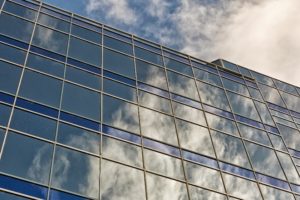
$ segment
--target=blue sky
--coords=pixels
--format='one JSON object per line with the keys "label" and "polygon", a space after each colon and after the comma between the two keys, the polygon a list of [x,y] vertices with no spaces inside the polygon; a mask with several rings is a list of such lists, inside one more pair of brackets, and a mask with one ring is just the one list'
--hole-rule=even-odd
{"label": "blue sky", "polygon": [[300,4],[299,0],[201,0],[130,0],[43,0],[46,2],[59,7],[96,20],[100,22],[136,35],[162,44],[207,61],[211,61],[217,58],[222,58],[266,74],[284,81],[300,86],[300,80],[298,77],[300,73],[300,67],[298,67],[300,60],[300,43],[299,39],[300,29],[300,14],[298,11]]}

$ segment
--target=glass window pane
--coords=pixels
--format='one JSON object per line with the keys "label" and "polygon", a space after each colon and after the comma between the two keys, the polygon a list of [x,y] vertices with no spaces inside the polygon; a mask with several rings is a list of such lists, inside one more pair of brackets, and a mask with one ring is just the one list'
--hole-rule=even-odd
{"label": "glass window pane", "polygon": [[282,199],[289,200],[294,200],[294,198],[292,194],[286,192],[270,187],[263,185],[260,184],[260,187],[263,195],[265,199],[280,200],[284,200]]}
{"label": "glass window pane", "polygon": [[102,138],[102,152],[104,157],[118,161],[126,164],[131,165],[138,167],[142,167],[142,152],[141,147],[125,142],[108,137],[104,136]]}
{"label": "glass window pane", "polygon": [[96,133],[80,128],[62,123],[59,124],[57,139],[58,142],[72,147],[78,148],[82,150],[88,151],[92,153],[99,154],[100,152],[100,135]]}
{"label": "glass window pane", "polygon": [[104,35],[104,46],[120,51],[124,53],[132,55],[133,53],[132,44],[129,44],[121,41]]}
{"label": "glass window pane", "polygon": [[197,82],[198,87],[200,94],[201,99],[204,103],[215,106],[221,109],[225,110],[230,111],[230,109],[228,101],[224,90],[201,82]]}
{"label": "glass window pane", "polygon": [[103,160],[101,166],[101,184],[100,182],[101,190],[101,199],[123,199],[138,200],[142,200],[146,199],[145,192],[145,188],[143,171],[137,170],[133,168],[125,166],[115,163],[109,161]]}
{"label": "glass window pane", "polygon": [[0,18],[0,33],[23,41],[29,43],[29,41],[30,41],[33,29],[33,23],[29,22],[13,16],[3,13],[1,13]]}
{"label": "glass window pane", "polygon": [[15,94],[19,83],[21,72],[21,68],[5,62],[4,61],[0,61],[0,91],[9,92],[7,93]]}
{"label": "glass window pane", "polygon": [[210,156],[215,157],[212,144],[209,133],[207,128],[206,128],[189,123],[185,121],[176,119],[177,128],[179,140],[182,148],[197,152],[201,154]]}
{"label": "glass window pane", "polygon": [[9,106],[5,106],[7,105],[0,104],[0,125],[5,126],[7,126],[9,119],[11,111],[11,107]]}
{"label": "glass window pane", "polygon": [[158,67],[155,66],[139,60],[136,60],[137,74],[137,78],[138,80],[157,87],[167,90],[167,84],[165,72],[165,69]]}
{"label": "glass window pane", "polygon": [[100,170],[99,162],[99,158],[82,153],[61,147],[57,145],[56,149],[52,177],[52,181],[51,185],[58,188],[77,193],[92,198],[97,198],[99,195],[99,168]]}
{"label": "glass window pane", "polygon": [[161,111],[161,112],[165,112],[169,114],[171,114],[172,113],[170,100],[168,99],[163,98],[146,92],[139,90],[139,103],[144,106]]}
{"label": "glass window pane", "polygon": [[250,168],[250,166],[245,149],[241,140],[235,137],[228,135],[220,133],[221,132],[212,131],[211,133],[213,141],[216,151],[216,153],[219,159],[238,165],[243,167]]}
{"label": "glass window pane", "polygon": [[66,74],[65,77],[66,79],[83,85],[97,90],[101,90],[101,77],[79,69],[68,66],[66,70]]}
{"label": "glass window pane", "polygon": [[296,129],[290,128],[290,127],[279,124],[277,124],[277,125],[282,136],[287,146],[288,147],[300,151],[300,136],[299,138],[300,132]]}
{"label": "glass window pane", "polygon": [[6,60],[17,63],[18,64],[23,64],[25,59],[26,53],[26,52],[4,44],[0,43],[0,58],[6,59]]}
{"label": "glass window pane", "polygon": [[117,96],[123,98],[127,100],[136,102],[137,100],[136,89],[132,87],[104,78],[103,83],[103,88],[104,92]]}
{"label": "glass window pane", "polygon": [[74,84],[65,83],[64,85],[64,89],[62,103],[62,109],[79,115],[93,119],[97,121],[100,121],[100,100],[101,98],[99,93],[77,86],[73,85]]}
{"label": "glass window pane", "polygon": [[287,150],[284,143],[283,142],[282,138],[280,136],[272,134],[269,134],[271,141],[275,149],[276,149],[284,151],[288,151]]}
{"label": "glass window pane", "polygon": [[282,179],[285,179],[284,175],[274,151],[265,147],[254,144],[253,143],[245,142],[246,147],[253,165],[254,169],[255,170],[262,173]]}
{"label": "glass window pane", "polygon": [[247,98],[240,95],[235,94],[230,92],[227,92],[229,101],[232,107],[234,113],[235,112],[237,114],[248,117],[248,118],[260,121],[260,119],[258,113],[252,100]]}
{"label": "glass window pane", "polygon": [[[0,191],[0,199],[3,200],[30,200],[27,198],[23,197],[7,193]],[[0,5],[1,7],[1,3],[2,3],[0,0]]]}
{"label": "glass window pane", "polygon": [[207,82],[218,86],[222,87],[222,83],[219,76],[212,73],[206,72],[206,71],[195,68],[193,68],[194,70],[195,77],[199,80]]}
{"label": "glass window pane", "polygon": [[60,30],[60,31],[69,32],[69,28],[70,26],[69,22],[64,21],[54,17],[41,13],[40,12],[38,19],[38,23],[41,24],[46,25],[44,26],[49,27]]}
{"label": "glass window pane", "polygon": [[247,139],[252,140],[256,142],[261,143],[265,145],[271,146],[271,145],[270,141],[266,132],[252,127],[240,124],[238,124],[239,129],[242,137],[246,138]]}
{"label": "glass window pane", "polygon": [[267,85],[275,87],[274,86],[274,84],[271,78],[259,73],[252,71],[251,72],[252,76],[259,82],[263,83]]}
{"label": "glass window pane", "polygon": [[6,142],[0,162],[0,167],[1,171],[16,176],[39,182],[37,183],[48,184],[49,178],[52,155],[53,147],[51,144],[11,132],[9,132],[7,138]]}
{"label": "glass window pane", "polygon": [[116,52],[106,49],[104,49],[104,68],[120,74],[123,75],[127,76],[131,78],[135,78],[135,73],[133,60],[132,58]]}
{"label": "glass window pane", "polygon": [[189,185],[190,197],[191,199],[196,200],[227,200],[226,196],[221,194],[217,193],[207,190],[200,188],[198,188],[194,186]]}
{"label": "glass window pane", "polygon": [[169,83],[169,87],[170,91],[184,96],[188,97],[192,99],[199,100],[198,91],[197,93],[196,85],[194,79],[192,79],[182,75],[169,71],[167,73]]}
{"label": "glass window pane", "polygon": [[201,125],[206,126],[206,124],[203,111],[178,103],[174,102],[172,102],[173,107],[175,116],[186,120],[191,122],[196,123]]}
{"label": "glass window pane", "polygon": [[166,57],[164,57],[165,64],[168,69],[172,69],[172,70],[191,76],[193,76],[192,68],[188,65],[177,61]]}
{"label": "glass window pane", "polygon": [[63,54],[65,55],[67,50],[68,40],[68,35],[50,29],[37,25],[34,35],[32,43],[33,44],[51,51],[53,51],[57,53]]}
{"label": "glass window pane", "polygon": [[0,147],[2,150],[2,146],[4,141],[5,134],[5,130],[4,129],[0,129]]}
{"label": "glass window pane", "polygon": [[55,76],[62,77],[64,76],[64,64],[56,62],[52,60],[30,53],[27,60],[27,64],[26,65],[31,68],[34,69],[50,74]]}
{"label": "glass window pane", "polygon": [[280,92],[286,104],[288,109],[293,110],[299,112],[300,112],[300,107],[299,109],[300,102],[300,98],[293,95],[287,94],[289,93]]}
{"label": "glass window pane", "polygon": [[223,174],[223,176],[226,188],[228,193],[237,197],[243,199],[259,200],[262,199],[256,183],[249,181],[245,179],[240,178],[227,174]]}
{"label": "glass window pane", "polygon": [[25,132],[33,135],[51,140],[55,140],[56,126],[56,121],[45,117],[17,109],[15,109],[13,115],[12,120],[10,126],[11,128]]}
{"label": "glass window pane", "polygon": [[176,145],[178,145],[174,120],[173,118],[167,115],[156,112],[148,109],[142,108],[140,108],[140,112],[141,130],[143,135],[152,138],[171,144],[178,146]]}
{"label": "glass window pane", "polygon": [[259,100],[263,101],[263,99],[259,91],[259,90],[256,89],[251,87],[248,87],[249,92],[251,97]]}
{"label": "glass window pane", "polygon": [[[6,2],[3,9],[4,10],[6,11],[22,17],[34,21],[37,15],[37,12],[33,10],[29,9],[25,7],[14,3],[9,1],[6,1]],[[2,1],[1,0],[0,3],[0,7],[2,3]]]}
{"label": "glass window pane", "polygon": [[95,32],[82,27],[78,26],[74,24],[72,24],[72,28],[71,32],[72,34],[80,37],[84,39],[89,40],[96,43],[101,43],[101,36],[100,34]]}
{"label": "glass window pane", "polygon": [[138,110],[137,106],[115,98],[108,96],[104,95],[103,100],[103,122],[109,125],[110,125],[135,133],[139,133],[139,127]]}
{"label": "glass window pane", "polygon": [[236,126],[235,122],[222,117],[218,117],[218,116],[207,113],[206,112],[207,121],[210,128],[216,129],[230,134],[237,135],[238,135],[238,130]]}
{"label": "glass window pane", "polygon": [[263,122],[263,123],[268,124],[273,126],[275,125],[272,118],[270,113],[266,105],[257,101],[254,101],[255,104],[258,111]]}
{"label": "glass window pane", "polygon": [[278,89],[291,93],[295,95],[299,95],[298,94],[295,87],[291,85],[278,80],[273,79],[274,82]]}
{"label": "glass window pane", "polygon": [[292,161],[291,157],[287,154],[281,152],[277,152],[277,155],[279,160],[286,175],[288,180],[289,181],[293,183],[300,184],[300,180],[299,175]]}
{"label": "glass window pane", "polygon": [[170,177],[178,179],[184,179],[182,164],[181,160],[176,158],[172,157],[159,153],[145,149],[144,150],[145,168],[148,170]]}
{"label": "glass window pane", "polygon": [[239,71],[237,65],[233,63],[227,62],[229,61],[222,60],[222,63],[224,67],[225,68],[229,69],[238,73],[239,73]]}
{"label": "glass window pane", "polygon": [[25,71],[22,82],[20,88],[20,96],[45,104],[58,108],[60,103],[61,89],[62,85],[62,81],[34,72],[29,70],[25,70]]}
{"label": "glass window pane", "polygon": [[163,65],[162,60],[162,56],[160,55],[146,50],[138,47],[136,45],[135,47],[135,56],[142,59],[147,61],[150,62],[151,62],[158,65]]}
{"label": "glass window pane", "polygon": [[149,200],[168,199],[173,199],[188,200],[187,189],[185,184],[169,179],[155,175],[147,173],[146,176],[147,189],[148,193],[148,198]]}
{"label": "glass window pane", "polygon": [[241,94],[246,96],[250,96],[248,90],[246,86],[237,82],[226,79],[227,78],[222,78],[224,86],[227,90],[230,90]]}
{"label": "glass window pane", "polygon": [[260,87],[260,91],[261,91],[263,96],[266,101],[273,103],[280,106],[285,107],[285,105],[278,91],[278,90],[275,89],[268,86],[262,84],[258,84],[259,89]]}
{"label": "glass window pane", "polygon": [[101,66],[101,58],[102,53],[101,46],[98,46],[88,42],[78,39],[74,37],[71,37],[70,40],[70,45],[68,54],[69,56],[81,61],[97,66]]}
{"label": "glass window pane", "polygon": [[184,165],[188,182],[199,186],[204,187],[222,192],[224,191],[223,183],[222,182],[221,175],[219,171],[215,170],[202,166],[188,162],[184,162]]}

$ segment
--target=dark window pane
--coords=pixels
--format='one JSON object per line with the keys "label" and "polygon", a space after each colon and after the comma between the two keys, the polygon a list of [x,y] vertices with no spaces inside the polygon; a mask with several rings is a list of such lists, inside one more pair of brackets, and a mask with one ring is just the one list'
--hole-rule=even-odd
{"label": "dark window pane", "polygon": [[135,73],[133,60],[132,58],[107,49],[104,49],[104,68],[120,74],[123,75],[127,76],[131,78],[135,78]]}
{"label": "dark window pane", "polygon": [[165,69],[161,68],[139,60],[136,60],[137,74],[137,78],[138,80],[157,87],[168,90],[167,89],[167,84],[165,72]]}
{"label": "dark window pane", "polygon": [[195,77],[200,80],[203,81],[216,85],[222,87],[222,84],[219,76],[215,74],[207,72],[206,71],[195,68],[194,69]]}
{"label": "dark window pane", "polygon": [[[4,10],[6,11],[22,17],[34,21],[37,15],[37,12],[35,11],[19,5],[9,1],[6,1],[5,5],[4,6]],[[1,3],[0,1],[0,7],[1,5],[2,1]]]}
{"label": "dark window pane", "polygon": [[41,13],[40,12],[38,19],[38,23],[45,25],[47,27],[49,27],[57,29],[65,32],[69,32],[69,28],[70,24],[69,23],[54,17]]}
{"label": "dark window pane", "polygon": [[74,35],[78,36],[84,39],[89,40],[96,43],[101,43],[101,36],[100,34],[95,32],[73,24],[72,27],[71,33]]}
{"label": "dark window pane", "polygon": [[101,47],[85,41],[78,39],[74,37],[71,37],[70,41],[70,45],[69,52],[68,51],[69,56],[81,61],[97,66],[100,66],[101,64]]}
{"label": "dark window pane", "polygon": [[38,46],[57,53],[64,54],[65,56],[66,52],[68,43],[68,35],[49,29],[41,26],[37,25],[32,43]]}
{"label": "dark window pane", "polygon": [[99,168],[100,170],[99,162],[99,158],[82,153],[57,146],[55,154],[53,170],[52,179],[52,186],[59,188],[77,193],[92,198],[97,198],[99,194]]}
{"label": "dark window pane", "polygon": [[13,114],[12,121],[10,126],[11,128],[25,132],[29,134],[35,135],[39,137],[45,138],[50,140],[54,140],[56,131],[56,121],[50,119],[45,117],[17,109],[15,109]]}
{"label": "dark window pane", "polygon": [[28,43],[30,41],[33,29],[33,23],[28,22],[19,18],[3,13],[1,13],[0,18],[0,33],[4,34],[11,37],[24,41]]}
{"label": "dark window pane", "polygon": [[62,83],[62,81],[34,72],[33,72],[29,70],[25,70],[24,76],[21,84],[20,91],[20,96],[39,102],[44,104],[48,104],[51,106],[59,108]]}
{"label": "dark window pane", "polygon": [[15,94],[18,86],[21,73],[21,68],[18,67],[8,63],[1,61],[0,62],[0,90],[6,92],[13,94]]}
{"label": "dark window pane", "polygon": [[0,125],[5,126],[7,126],[11,111],[11,107],[9,106],[5,106],[7,105],[0,104]]}
{"label": "dark window pane", "polygon": [[175,71],[191,76],[193,76],[192,68],[188,65],[166,57],[164,59],[166,67]]}
{"label": "dark window pane", "polygon": [[[27,198],[23,197],[7,193],[0,191],[0,199],[3,200],[30,200]],[[0,2],[0,7],[1,5],[1,0]]]}
{"label": "dark window pane", "polygon": [[132,55],[132,45],[121,41],[107,36],[104,36],[104,46],[115,49],[116,50],[120,51],[124,53]]}
{"label": "dark window pane", "polygon": [[101,77],[90,73],[85,71],[80,70],[76,68],[70,67],[68,65],[66,72],[66,79],[86,86],[97,90],[101,90]]}
{"label": "dark window pane", "polygon": [[84,129],[69,125],[62,123],[59,124],[57,140],[60,143],[73,147],[77,148],[97,154],[99,154],[100,150],[100,135],[90,131],[88,131]]}
{"label": "dark window pane", "polygon": [[23,64],[25,59],[26,53],[25,51],[20,50],[13,47],[8,46],[1,43],[0,44],[0,58],[1,58],[14,62],[18,64]]}
{"label": "dark window pane", "polygon": [[120,97],[126,99],[130,101],[134,101],[135,102],[137,101],[136,90],[135,88],[119,83],[111,80],[107,79],[104,78],[103,83],[103,88],[104,92]]}
{"label": "dark window pane", "polygon": [[11,132],[9,132],[8,135],[0,163],[0,167],[1,171],[10,174],[38,182],[44,184],[48,184],[51,162],[53,148],[51,144]]}
{"label": "dark window pane", "polygon": [[64,90],[62,102],[62,109],[69,112],[93,119],[97,121],[100,121],[100,98],[101,98],[99,93],[77,86],[73,85],[74,84],[65,83],[64,88]]}
{"label": "dark window pane", "polygon": [[146,50],[138,47],[136,45],[135,48],[135,56],[142,59],[147,61],[150,62],[151,62],[158,65],[163,65],[162,60],[162,56]]}
{"label": "dark window pane", "polygon": [[103,123],[114,126],[118,128],[124,129],[131,132],[137,133],[141,132],[139,130],[139,128],[138,109],[136,105],[128,103],[124,101],[108,96],[104,95],[103,100]]}

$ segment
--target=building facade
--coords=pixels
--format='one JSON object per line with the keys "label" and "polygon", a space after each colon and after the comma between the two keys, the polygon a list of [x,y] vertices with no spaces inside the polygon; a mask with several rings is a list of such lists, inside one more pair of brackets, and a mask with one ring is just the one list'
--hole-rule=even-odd
{"label": "building facade", "polygon": [[23,199],[80,200],[84,199],[151,200],[235,200],[239,199],[260,200],[290,200],[300,199],[300,131],[300,88],[223,60],[219,60],[209,63],[76,15],[42,3],[27,0],[0,0],[0,157],[0,200]]}

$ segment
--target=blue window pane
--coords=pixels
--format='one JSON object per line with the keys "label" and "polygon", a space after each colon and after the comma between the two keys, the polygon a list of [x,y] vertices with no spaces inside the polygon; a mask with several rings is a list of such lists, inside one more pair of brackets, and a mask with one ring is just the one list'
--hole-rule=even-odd
{"label": "blue window pane", "polygon": [[5,134],[5,130],[4,129],[0,129],[0,149],[2,149],[2,147],[4,140]]}
{"label": "blue window pane", "polygon": [[238,67],[240,72],[241,72],[241,74],[245,76],[252,77],[250,71],[247,69],[243,67],[240,66]]}
{"label": "blue window pane", "polygon": [[68,194],[68,193],[55,190],[51,190],[50,193],[50,200],[67,200],[65,199],[72,200],[89,200],[86,198],[80,197],[72,194]]}
{"label": "blue window pane", "polygon": [[[137,40],[135,37],[134,42],[134,44],[140,47],[142,47],[148,50],[155,52],[159,54],[161,54],[161,50],[160,46],[156,44],[150,43],[147,41],[143,41],[142,43],[141,39],[139,39]],[[141,41],[137,41],[139,40]]]}
{"label": "blue window pane", "polygon": [[37,25],[37,28],[36,26],[35,31],[32,43],[33,44],[42,48],[61,54],[65,55],[67,50],[68,40],[68,35],[44,27]]}
{"label": "blue window pane", "polygon": [[167,99],[159,97],[159,96],[148,93],[141,90],[140,89],[138,94],[139,98],[139,103],[144,106],[147,107],[158,110],[162,112],[165,112],[169,114],[172,114],[171,105],[170,101]]}
{"label": "blue window pane", "polygon": [[259,90],[256,89],[251,87],[248,87],[248,91],[249,91],[251,97],[259,100],[263,101],[263,99],[259,91]]}
{"label": "blue window pane", "polygon": [[110,127],[111,126],[102,125],[102,132],[105,134],[118,138],[129,141],[134,143],[141,144],[141,140],[140,136],[138,136],[134,134],[118,129]]}
{"label": "blue window pane", "polygon": [[222,162],[219,162],[220,168],[221,169],[225,171],[233,173],[237,175],[252,179],[255,179],[254,173],[252,171],[245,169],[235,166]]}
{"label": "blue window pane", "polygon": [[[37,12],[35,11],[19,5],[9,1],[7,1],[4,6],[3,10],[5,10],[6,11],[22,17],[30,20],[34,21],[37,15]],[[0,5],[1,7],[1,3],[0,1]]]}
{"label": "blue window pane", "polygon": [[80,70],[76,68],[70,67],[68,66],[66,70],[66,74],[65,77],[66,79],[74,82],[97,90],[101,90],[101,77],[90,73],[85,71]]}
{"label": "blue window pane", "polygon": [[[0,199],[3,200],[13,200],[11,199],[16,200],[30,200],[27,198],[23,197],[8,193],[0,191]],[[1,1],[0,4],[1,6]]]}
{"label": "blue window pane", "polygon": [[229,69],[238,73],[239,73],[239,71],[237,67],[238,66],[234,64],[224,60],[222,60],[222,62],[225,68]]}
{"label": "blue window pane", "polygon": [[11,132],[9,132],[7,138],[0,163],[0,167],[1,171],[16,176],[24,178],[38,182],[44,184],[48,184],[49,178],[52,155],[53,147],[51,144]]}
{"label": "blue window pane", "polygon": [[226,89],[239,93],[246,96],[250,96],[248,91],[246,85],[235,82],[228,79],[222,78],[224,86]]}
{"label": "blue window pane", "polygon": [[49,57],[56,60],[64,62],[66,58],[65,57],[65,56],[60,55],[56,53],[51,52],[47,50],[32,46],[30,47],[30,51],[43,55],[47,57]]}
{"label": "blue window pane", "polygon": [[125,77],[111,72],[104,70],[103,75],[109,78],[111,78],[115,80],[117,80],[124,83],[128,84],[132,86],[136,86],[136,81]]}
{"label": "blue window pane", "polygon": [[133,60],[132,58],[116,52],[106,49],[104,49],[104,68],[120,74],[131,78],[135,78],[135,73]]}
{"label": "blue window pane", "polygon": [[11,128],[25,132],[29,134],[33,134],[33,135],[51,140],[54,140],[55,136],[56,128],[56,121],[52,120],[48,118],[44,117],[34,114],[17,109],[15,109],[13,114],[12,121],[10,126]]}
{"label": "blue window pane", "polygon": [[75,66],[82,69],[87,70],[94,73],[101,75],[102,71],[102,69],[97,67],[95,67],[86,63],[82,62],[69,58],[67,60],[68,65],[69,64]]}
{"label": "blue window pane", "polygon": [[146,50],[138,47],[135,47],[135,56],[142,59],[155,64],[159,65],[163,65],[162,60],[162,56],[158,54]]}
{"label": "blue window pane", "polygon": [[48,9],[44,7],[42,7],[41,10],[41,12],[43,12],[59,18],[66,19],[64,20],[70,21],[71,17],[69,15],[71,14],[63,13],[59,10],[54,8],[55,7],[51,7],[51,9]]}
{"label": "blue window pane", "polygon": [[214,108],[214,107],[203,104],[203,109],[208,112],[218,115],[222,116],[227,118],[234,119],[234,115],[230,112],[225,111],[220,109]]}
{"label": "blue window pane", "polygon": [[5,106],[7,105],[0,104],[0,125],[5,126],[7,126],[11,111],[11,107],[9,106]]}
{"label": "blue window pane", "polygon": [[207,122],[210,127],[211,128],[225,132],[230,134],[237,135],[238,135],[238,130],[234,121],[221,117],[207,113],[206,112]]}
{"label": "blue window pane", "polygon": [[82,26],[82,27],[90,29],[99,33],[103,32],[102,31],[101,25],[97,23],[95,23],[86,19],[81,18],[76,16],[74,16],[73,19],[72,23],[73,22],[75,24]]}
{"label": "blue window pane", "polygon": [[258,113],[259,113],[263,123],[268,124],[273,126],[275,125],[272,118],[270,113],[266,105],[260,102],[256,101],[253,102],[255,103]]}
{"label": "blue window pane", "polygon": [[87,117],[94,120],[99,121],[100,121],[100,100],[101,98],[99,93],[68,83],[65,83],[64,88],[64,90],[62,102],[62,109],[81,116]]}
{"label": "blue window pane", "polygon": [[0,41],[4,43],[9,44],[13,46],[19,47],[24,49],[28,49],[28,45],[29,46],[27,43],[19,41],[15,39],[13,39],[11,38],[0,34]]}
{"label": "blue window pane", "polygon": [[107,36],[104,36],[104,46],[111,48],[124,53],[132,55],[133,54],[133,50],[132,45],[121,41]]}
{"label": "blue window pane", "polygon": [[265,100],[272,103],[280,106],[285,107],[285,105],[278,91],[279,90],[277,90],[266,85],[260,84],[258,84],[259,88],[262,93],[263,96]]}
{"label": "blue window pane", "polygon": [[270,86],[273,86],[274,88],[274,84],[271,78],[256,72],[252,71],[251,72],[252,76],[259,82],[266,84]]}
{"label": "blue window pane", "polygon": [[26,65],[31,68],[34,69],[56,76],[61,77],[63,77],[64,73],[64,64],[51,60],[35,54],[30,53],[27,60],[27,64]]}
{"label": "blue window pane", "polygon": [[30,2],[22,0],[13,0],[13,1],[25,6],[26,6],[33,9],[38,10],[39,6],[37,3]]}
{"label": "blue window pane", "polygon": [[[69,53],[68,51],[69,56],[81,61],[97,66],[100,66],[101,64],[101,47],[85,41],[78,39],[74,37],[71,37],[70,42]],[[77,50],[81,49],[80,50],[80,51]]]}
{"label": "blue window pane", "polygon": [[201,109],[202,107],[200,102],[197,102],[182,96],[176,95],[171,93],[171,98],[174,100],[190,106],[195,108],[199,108]]}
{"label": "blue window pane", "polygon": [[117,30],[114,30],[114,32],[112,31],[110,31],[106,29],[104,29],[104,34],[108,35],[121,40],[131,43],[132,41],[132,40],[131,36],[127,35],[126,35],[123,33],[117,33]]}
{"label": "blue window pane", "polygon": [[237,121],[240,122],[245,123],[252,126],[256,126],[255,127],[263,129],[264,127],[265,126],[261,123],[257,121],[253,120],[250,119],[242,116],[236,115],[234,115]]}
{"label": "blue window pane", "polygon": [[226,71],[221,69],[220,72],[220,74],[224,77],[234,80],[243,84],[245,84],[244,78],[243,80],[240,76],[238,76],[235,74],[231,72]]}
{"label": "blue window pane", "polygon": [[101,43],[101,36],[100,34],[90,30],[74,24],[73,23],[71,33],[74,35],[78,36],[82,38],[99,44]]}
{"label": "blue window pane", "polygon": [[257,180],[264,183],[272,185],[278,187],[285,189],[290,190],[289,184],[287,182],[271,177],[258,173],[256,173]]}
{"label": "blue window pane", "polygon": [[77,148],[97,154],[99,154],[100,150],[100,145],[99,147],[100,141],[100,135],[96,133],[80,128],[62,123],[59,124],[57,140],[60,143],[73,147]]}
{"label": "blue window pane", "polygon": [[172,155],[179,157],[180,156],[180,152],[178,148],[168,145],[161,143],[148,139],[144,138],[143,141],[144,146],[159,151]]}
{"label": "blue window pane", "polygon": [[18,64],[23,64],[25,59],[26,53],[26,52],[19,49],[14,48],[10,46],[5,45],[1,43],[0,44],[0,58],[6,59],[6,60],[17,63]]}
{"label": "blue window pane", "polygon": [[261,143],[265,145],[271,146],[271,145],[270,141],[266,132],[259,129],[258,129],[248,126],[240,124],[238,124],[239,129],[242,137],[246,138],[250,140],[252,140],[256,142]]}
{"label": "blue window pane", "polygon": [[138,82],[138,88],[154,94],[156,94],[163,97],[169,98],[169,94],[168,92],[154,87]]}
{"label": "blue window pane", "polygon": [[80,117],[63,112],[60,112],[60,119],[65,121],[71,123],[88,128],[93,130],[98,131],[100,130],[100,126],[99,123],[93,121]]}
{"label": "blue window pane", "polygon": [[41,13],[40,12],[38,19],[38,23],[41,24],[45,25],[46,27],[50,27],[56,29],[66,32],[69,32],[69,28],[70,24],[67,22],[51,16]]}
{"label": "blue window pane", "polygon": [[29,70],[25,70],[25,71],[21,85],[19,95],[26,98],[39,102],[43,104],[47,104],[54,107],[58,108],[59,107],[61,91],[62,83],[62,81],[43,75]]}
{"label": "blue window pane", "polygon": [[4,61],[0,61],[0,90],[6,92],[13,94],[15,94],[17,89],[21,73],[21,68],[5,62]]}
{"label": "blue window pane", "polygon": [[300,112],[300,107],[299,109],[300,102],[300,98],[296,96],[283,92],[280,92],[281,95],[286,104],[288,109],[293,110],[297,112]]}
{"label": "blue window pane", "polygon": [[25,42],[29,43],[29,42],[31,38],[33,27],[33,23],[28,22],[19,18],[3,13],[1,13],[0,18],[0,33],[4,34],[11,37],[18,39]]}
{"label": "blue window pane", "polygon": [[212,73],[206,72],[206,71],[195,68],[194,67],[194,71],[195,77],[199,80],[204,81],[218,86],[222,87],[222,83],[219,76]]}
{"label": "blue window pane", "polygon": [[169,69],[171,69],[178,72],[191,76],[193,76],[192,68],[188,65],[166,57],[164,59],[166,67]]}
{"label": "blue window pane", "polygon": [[291,85],[278,80],[273,79],[274,82],[278,89],[285,91],[298,96],[298,94],[295,87]]}
{"label": "blue window pane", "polygon": [[277,124],[278,128],[280,131],[280,133],[284,140],[287,146],[287,147],[300,151],[300,139],[299,135],[300,133],[297,129],[291,128],[290,127],[279,124]]}
{"label": "blue window pane", "polygon": [[218,71],[215,66],[211,65],[206,65],[208,64],[201,63],[194,61],[192,61],[192,65],[200,69],[201,69],[212,72],[217,73],[218,73]]}
{"label": "blue window pane", "polygon": [[136,89],[132,87],[107,79],[104,79],[103,82],[103,88],[104,92],[120,97],[126,99],[130,101],[132,101],[136,102],[137,100],[137,98]]}
{"label": "blue window pane", "polygon": [[[47,195],[47,188],[35,184],[20,180],[10,177],[2,175],[0,175],[0,187],[5,189],[21,193],[39,198],[44,199],[46,199]],[[11,199],[12,198],[8,199],[11,200]]]}
{"label": "blue window pane", "polygon": [[163,48],[163,53],[164,55],[169,57],[170,58],[175,59],[182,62],[189,64],[189,60],[188,60],[186,55],[180,53],[169,49],[168,50],[164,49]]}
{"label": "blue window pane", "polygon": [[13,104],[14,100],[14,97],[10,95],[2,93],[1,91],[0,93],[0,101],[5,103],[12,104]]}
{"label": "blue window pane", "polygon": [[198,163],[209,166],[214,168],[218,168],[218,165],[216,160],[215,159],[209,158],[205,156],[199,155],[201,154],[196,154],[191,152],[185,151],[183,151],[183,157],[184,159],[192,161]]}
{"label": "blue window pane", "polygon": [[64,148],[57,146],[56,149],[52,177],[52,186],[83,195],[92,198],[97,198],[99,194],[99,170],[100,168],[99,163],[99,158],[82,153],[72,150]]}

